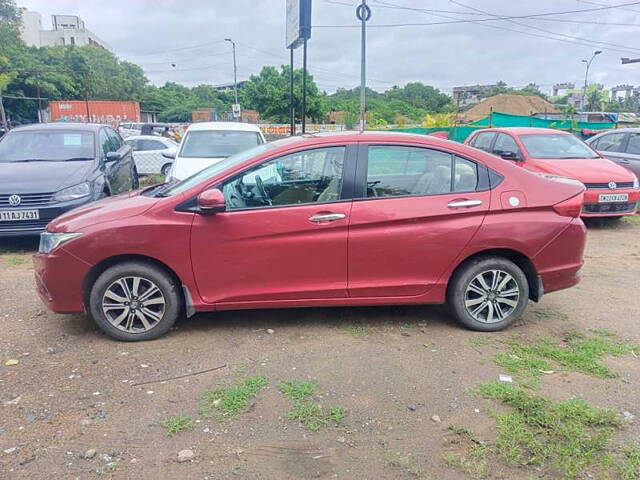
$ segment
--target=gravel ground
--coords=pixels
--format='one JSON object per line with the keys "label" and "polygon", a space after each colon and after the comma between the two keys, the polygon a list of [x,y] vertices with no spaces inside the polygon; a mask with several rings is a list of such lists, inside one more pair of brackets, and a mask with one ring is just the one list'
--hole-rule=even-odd
{"label": "gravel ground", "polygon": [[[621,339],[640,343],[638,324],[640,314],[640,223],[637,217],[620,223],[590,224],[585,266],[580,286],[544,297],[540,304],[531,304],[523,320],[506,332],[483,334],[463,330],[453,323],[442,306],[268,310],[198,314],[157,341],[132,344],[114,342],[100,333],[85,316],[57,315],[45,310],[35,292],[29,255],[35,242],[2,240],[0,248],[0,478],[34,479],[91,478],[261,479],[352,478],[388,479],[436,478],[440,480],[466,478],[466,474],[447,465],[442,458],[450,424],[472,428],[478,437],[489,440],[495,437],[489,403],[472,390],[478,382],[496,379],[503,371],[492,361],[495,350],[482,339],[499,339],[514,335],[558,337],[569,329],[608,328],[618,333]],[[604,380],[578,374],[546,375],[541,393],[554,400],[576,395],[594,404],[639,415],[640,359],[630,355],[605,361],[622,374],[620,379]],[[249,375],[265,375],[270,382],[240,414],[228,419],[207,418],[199,414],[199,395],[220,382],[231,382]],[[294,402],[279,393],[277,383],[289,380],[313,380],[319,385],[314,401],[324,406],[339,405],[345,409],[344,419],[313,432],[286,416]],[[194,428],[168,437],[158,422],[175,414],[189,416],[194,420]],[[617,438],[621,443],[640,445],[640,422],[634,421]],[[492,464],[491,478],[525,478],[524,473]],[[185,451],[186,461],[178,462],[179,451]],[[19,363],[6,365],[11,358]]]}

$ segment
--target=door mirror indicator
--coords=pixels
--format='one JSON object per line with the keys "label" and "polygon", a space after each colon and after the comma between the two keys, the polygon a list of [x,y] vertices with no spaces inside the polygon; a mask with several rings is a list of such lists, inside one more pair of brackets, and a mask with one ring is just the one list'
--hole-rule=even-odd
{"label": "door mirror indicator", "polygon": [[198,195],[197,200],[198,209],[201,214],[213,214],[225,211],[226,209],[225,199],[223,193],[218,189],[210,189],[204,191]]}

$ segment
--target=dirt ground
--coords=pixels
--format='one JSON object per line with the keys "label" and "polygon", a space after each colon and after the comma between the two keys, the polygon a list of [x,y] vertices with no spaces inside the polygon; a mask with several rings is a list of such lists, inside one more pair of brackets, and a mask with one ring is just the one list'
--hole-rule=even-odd
{"label": "dirt ground", "polygon": [[[441,306],[272,310],[200,314],[182,322],[166,336],[156,341],[131,344],[115,342],[99,332],[85,316],[56,315],[46,310],[35,293],[29,256],[35,242],[2,240],[0,246],[0,478],[33,479],[67,478],[282,479],[331,478],[361,479],[468,478],[467,474],[447,465],[442,458],[449,425],[469,427],[479,437],[490,441],[495,435],[490,403],[473,390],[477,382],[494,380],[504,371],[493,362],[495,350],[475,338],[495,339],[515,335],[556,337],[570,329],[609,328],[627,341],[640,342],[640,222],[637,218],[617,224],[590,224],[583,280],[578,287],[545,296],[540,304],[530,304],[523,321],[504,333],[480,334],[457,327]],[[606,380],[579,374],[546,375],[540,393],[557,400],[576,395],[598,406],[639,414],[640,357],[607,358],[605,363],[621,373],[621,378]],[[266,376],[270,382],[242,413],[228,420],[208,419],[199,414],[199,394],[218,383],[257,374]],[[293,402],[280,394],[277,384],[289,380],[315,380],[322,394],[314,399],[323,405],[339,405],[345,408],[344,420],[313,432],[286,416]],[[157,422],[170,415],[191,415],[196,427],[169,437]],[[640,421],[634,421],[616,439],[627,445],[640,445]],[[491,478],[538,478],[497,465],[491,467]],[[179,464],[176,453],[187,448],[195,454],[191,460]],[[164,380],[221,366],[216,370],[172,380]],[[95,449],[93,458],[83,458],[85,451]],[[18,359],[18,365],[5,366],[7,359]]]}

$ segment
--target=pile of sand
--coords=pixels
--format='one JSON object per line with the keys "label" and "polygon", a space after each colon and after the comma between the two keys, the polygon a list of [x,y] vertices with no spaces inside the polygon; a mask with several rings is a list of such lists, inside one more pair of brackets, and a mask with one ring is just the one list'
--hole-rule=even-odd
{"label": "pile of sand", "polygon": [[473,122],[489,116],[491,109],[495,112],[506,113],[520,115],[530,115],[533,113],[560,113],[560,111],[551,103],[538,96],[529,96],[509,94],[500,94],[487,98],[467,111],[458,115],[461,120],[467,122]]}

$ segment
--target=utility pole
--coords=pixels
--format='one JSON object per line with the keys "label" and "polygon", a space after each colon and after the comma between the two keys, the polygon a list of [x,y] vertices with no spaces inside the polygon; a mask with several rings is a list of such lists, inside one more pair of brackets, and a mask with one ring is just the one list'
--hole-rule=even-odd
{"label": "utility pole", "polygon": [[584,81],[583,92],[580,104],[581,106],[581,111],[583,111],[585,106],[586,94],[588,78],[589,69],[592,62],[596,56],[603,52],[599,50],[594,52],[592,56],[588,61],[583,59],[581,63],[586,63],[585,79]]}
{"label": "utility pole", "polygon": [[366,79],[366,23],[371,17],[371,8],[366,4],[366,0],[361,0],[361,4],[356,9],[356,16],[361,22],[361,74],[360,97],[360,131],[363,132],[366,125],[366,108],[365,101]]}
{"label": "utility pole", "polygon": [[0,87],[0,120],[5,131],[5,133],[9,131],[9,128],[3,103],[3,100],[2,91]]}
{"label": "utility pole", "polygon": [[[236,118],[240,116],[238,100],[237,79],[236,53],[236,45],[234,41],[229,38],[223,39],[232,44],[233,60],[234,85],[235,101],[234,109],[233,110],[233,114]],[[237,109],[237,114],[236,112]]]}
{"label": "utility pole", "polygon": [[302,107],[301,132],[302,134],[306,133],[306,87],[307,65],[307,39],[305,38],[303,42],[303,67],[302,90]]}
{"label": "utility pole", "polygon": [[289,97],[290,105],[290,134],[291,136],[295,135],[295,117],[294,94],[294,48],[290,46],[290,73],[289,77],[290,85]]}

